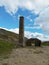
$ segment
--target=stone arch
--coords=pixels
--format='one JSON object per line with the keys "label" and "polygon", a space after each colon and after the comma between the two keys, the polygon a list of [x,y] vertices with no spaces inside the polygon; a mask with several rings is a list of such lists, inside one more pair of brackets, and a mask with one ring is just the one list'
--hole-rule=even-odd
{"label": "stone arch", "polygon": [[39,39],[35,38],[31,38],[26,41],[26,46],[32,46],[32,44],[33,42],[35,46],[41,46],[41,41]]}

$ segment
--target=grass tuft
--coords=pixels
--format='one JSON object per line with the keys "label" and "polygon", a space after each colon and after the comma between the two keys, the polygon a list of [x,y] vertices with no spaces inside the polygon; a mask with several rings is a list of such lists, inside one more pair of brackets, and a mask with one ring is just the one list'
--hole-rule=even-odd
{"label": "grass tuft", "polygon": [[14,45],[13,44],[8,42],[4,40],[1,40],[0,43],[0,57],[8,56],[8,55],[12,50],[14,47]]}
{"label": "grass tuft", "polygon": [[8,63],[4,63],[1,65],[10,65]]}

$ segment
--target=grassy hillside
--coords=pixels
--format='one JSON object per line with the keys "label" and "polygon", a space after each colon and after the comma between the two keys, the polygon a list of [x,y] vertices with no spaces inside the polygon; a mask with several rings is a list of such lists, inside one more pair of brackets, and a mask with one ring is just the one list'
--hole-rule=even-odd
{"label": "grassy hillside", "polygon": [[[19,35],[15,33],[2,29],[0,29],[0,56],[7,55],[13,48],[17,47],[18,42],[19,38]],[[25,40],[27,39],[26,37]]]}
{"label": "grassy hillside", "polygon": [[49,46],[49,41],[46,41],[42,42],[42,45],[47,46]]}
{"label": "grassy hillside", "polygon": [[12,33],[14,32],[7,31],[3,29],[0,29],[0,40],[4,40],[10,43],[12,43],[17,44],[18,40],[18,36],[19,38],[18,34]]}
{"label": "grassy hillside", "polygon": [[14,44],[8,42],[4,40],[0,40],[0,57],[5,57],[11,52],[14,47]]}
{"label": "grassy hillside", "polygon": [[12,32],[2,29],[0,29],[0,57],[2,57],[10,53],[13,48],[15,48],[16,45],[17,47],[18,40],[18,36],[19,38],[18,34],[16,34]]}

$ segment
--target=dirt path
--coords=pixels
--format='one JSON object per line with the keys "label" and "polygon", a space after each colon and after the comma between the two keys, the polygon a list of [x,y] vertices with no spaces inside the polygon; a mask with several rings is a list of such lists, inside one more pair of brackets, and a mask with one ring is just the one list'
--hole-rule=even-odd
{"label": "dirt path", "polygon": [[0,60],[0,65],[2,65],[6,63],[8,65],[49,65],[49,47],[39,47],[41,48],[37,47],[39,48],[21,48],[13,49],[12,54],[11,52],[10,57],[2,60]]}

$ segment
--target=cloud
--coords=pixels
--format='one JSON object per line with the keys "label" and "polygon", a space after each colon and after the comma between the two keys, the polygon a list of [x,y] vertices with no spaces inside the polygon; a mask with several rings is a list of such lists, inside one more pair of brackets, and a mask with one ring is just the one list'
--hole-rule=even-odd
{"label": "cloud", "polygon": [[15,0],[0,0],[0,4],[1,8],[3,5],[7,13],[8,12],[10,14],[15,14],[17,12],[18,8],[18,2],[19,4],[18,0],[13,1]]}
{"label": "cloud", "polygon": [[0,29],[2,29],[9,30],[7,28],[0,27]]}
{"label": "cloud", "polygon": [[13,29],[9,29],[9,31],[11,31],[15,33],[19,34],[19,29],[17,28]]}
{"label": "cloud", "polygon": [[48,34],[49,34],[49,7],[47,8],[43,11],[41,12],[39,17],[35,20],[34,25],[39,25],[40,26],[41,24],[41,29],[44,29],[42,30]]}
{"label": "cloud", "polygon": [[49,4],[49,0],[0,0],[0,7],[4,7],[6,11],[7,12],[12,15],[13,14],[15,14],[18,10],[20,8],[30,10],[32,12],[38,13],[48,7]]}
{"label": "cloud", "polygon": [[31,25],[25,26],[26,29],[41,29],[41,25],[36,25],[38,24],[34,25],[35,26]]}
{"label": "cloud", "polygon": [[41,40],[42,41],[49,41],[49,36],[45,35],[41,33],[36,32],[32,33],[34,32],[25,31],[25,37],[30,38],[37,38]]}
{"label": "cloud", "polygon": [[33,21],[31,17],[30,16],[30,15],[25,18],[28,19],[31,23]]}

